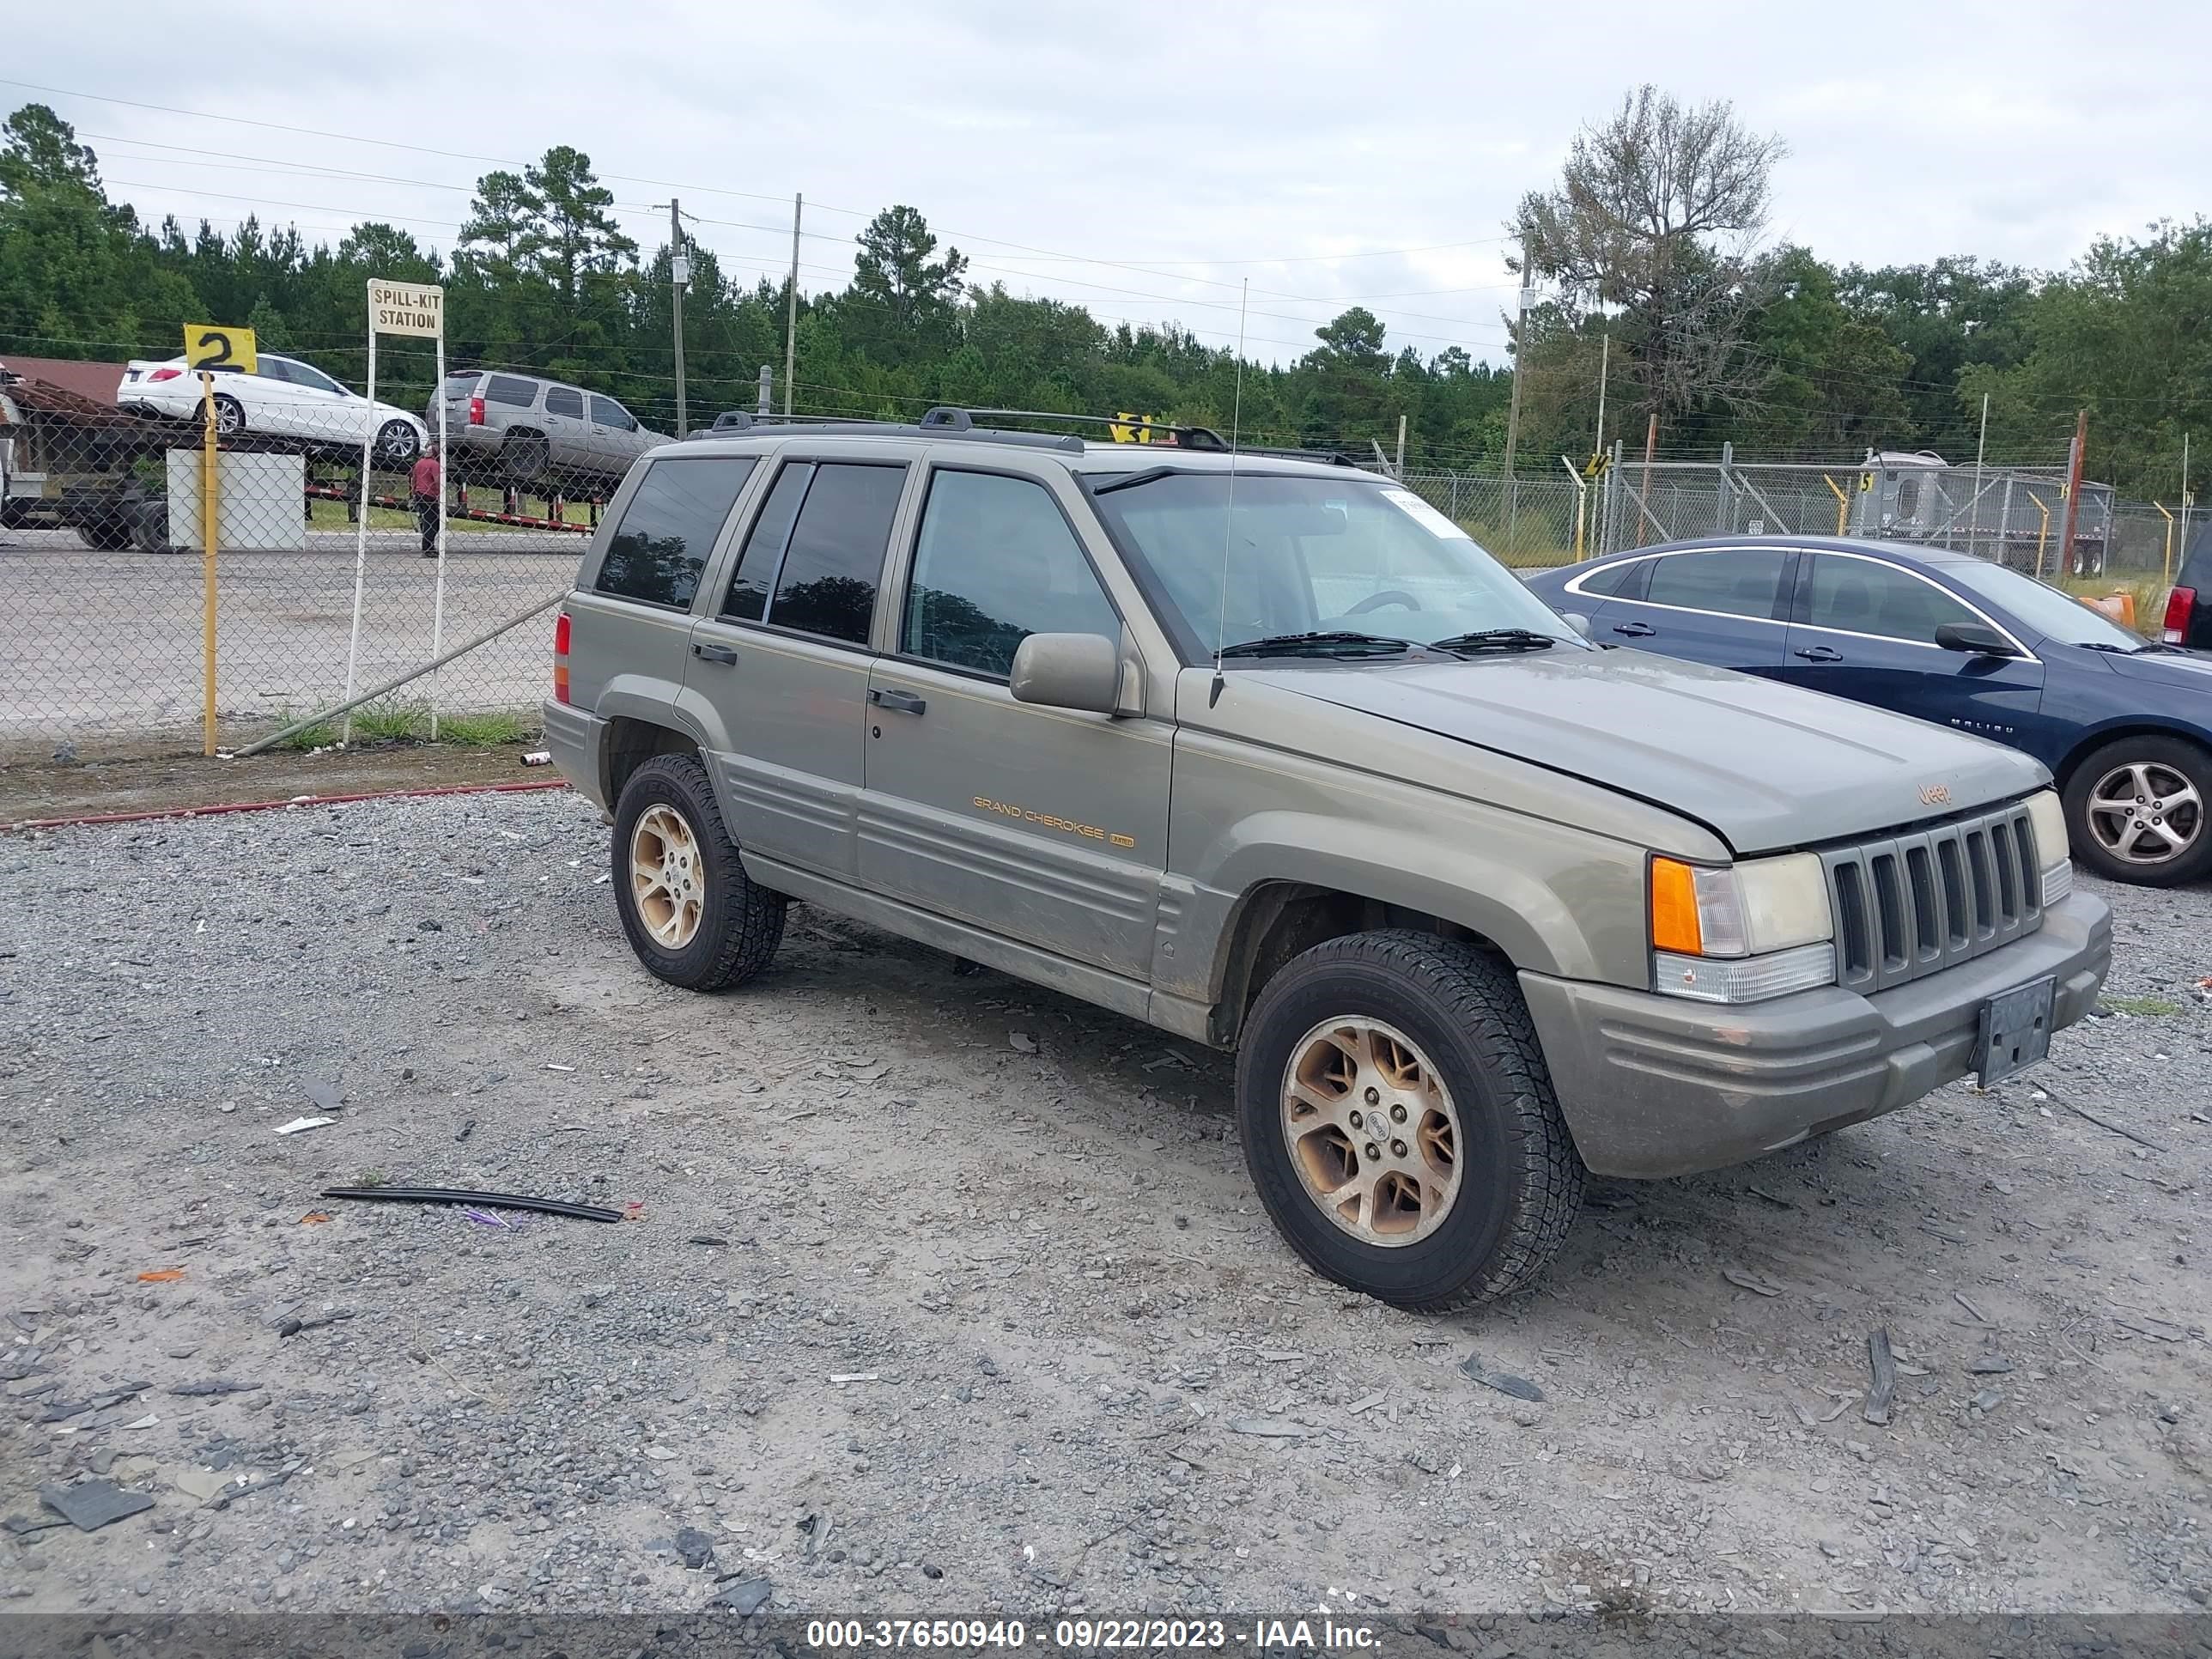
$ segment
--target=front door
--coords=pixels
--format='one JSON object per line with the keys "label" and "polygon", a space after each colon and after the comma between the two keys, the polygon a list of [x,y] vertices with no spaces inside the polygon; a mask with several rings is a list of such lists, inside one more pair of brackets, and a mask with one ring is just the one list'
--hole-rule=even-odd
{"label": "front door", "polygon": [[594,484],[605,467],[585,412],[585,393],[573,386],[549,385],[544,390],[540,417],[548,443],[552,477],[545,482],[564,495],[574,489],[570,476],[580,470],[589,473]]}
{"label": "front door", "polygon": [[[884,560],[908,471],[905,464],[867,465],[786,459],[756,514],[717,611],[692,629],[685,684],[711,710],[713,763],[734,837],[745,850],[848,880],[855,874],[855,829],[864,776],[863,741],[871,659],[870,636]],[[673,458],[657,463],[649,478],[677,461]]]}
{"label": "front door", "polygon": [[1729,669],[1771,675],[1782,667],[1788,586],[1786,581],[1795,555],[1786,549],[1729,547],[1661,554],[1644,561],[1617,595],[1606,601],[1592,633],[1600,642],[1625,645]]}
{"label": "front door", "polygon": [[878,659],[870,675],[866,797],[860,834],[860,875],[867,886],[1131,979],[1146,979],[1165,851],[1173,731],[1170,722],[1033,706],[1014,701],[1007,686],[1016,647],[1030,633],[1088,633],[1124,641],[1123,627],[1060,502],[1044,478],[939,466],[930,476],[898,619],[895,653]]}
{"label": "front door", "polygon": [[1980,623],[1986,620],[1946,589],[1918,574],[1869,556],[1820,551],[1810,555],[1798,581],[1783,676],[1793,684],[1956,728],[2018,747],[2034,750],[2045,669],[2038,659],[1978,655],[1945,648],[1936,642],[1936,629],[1945,623]]}

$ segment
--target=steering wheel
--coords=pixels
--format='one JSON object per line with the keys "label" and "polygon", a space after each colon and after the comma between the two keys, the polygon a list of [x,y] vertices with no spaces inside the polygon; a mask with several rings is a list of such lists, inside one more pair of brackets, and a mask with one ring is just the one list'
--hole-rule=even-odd
{"label": "steering wheel", "polygon": [[1416,611],[1422,609],[1416,597],[1402,590],[1386,590],[1370,595],[1352,607],[1345,614],[1349,617],[1364,615],[1386,605],[1395,604]]}

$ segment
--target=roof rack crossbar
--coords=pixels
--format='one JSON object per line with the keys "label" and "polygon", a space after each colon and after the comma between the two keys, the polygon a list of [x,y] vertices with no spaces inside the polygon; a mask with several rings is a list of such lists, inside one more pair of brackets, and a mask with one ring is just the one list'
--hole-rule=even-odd
{"label": "roof rack crossbar", "polygon": [[1131,419],[1053,411],[939,405],[924,413],[920,423],[925,428],[958,430],[970,429],[977,422],[1017,420],[1063,422],[1103,428],[1138,428],[1169,434],[1190,448],[1226,450],[1231,446],[1215,429],[1200,425],[1171,423],[1139,417]]}

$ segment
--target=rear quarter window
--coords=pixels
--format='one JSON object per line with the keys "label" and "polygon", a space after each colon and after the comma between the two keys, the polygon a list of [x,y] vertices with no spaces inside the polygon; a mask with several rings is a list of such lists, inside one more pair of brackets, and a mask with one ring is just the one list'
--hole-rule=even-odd
{"label": "rear quarter window", "polygon": [[526,379],[494,374],[486,380],[483,394],[488,401],[515,407],[530,407],[536,402],[539,383]]}
{"label": "rear quarter window", "polygon": [[734,504],[757,463],[752,457],[677,457],[648,465],[612,535],[592,586],[600,593],[676,609],[689,609],[696,592],[703,569]]}

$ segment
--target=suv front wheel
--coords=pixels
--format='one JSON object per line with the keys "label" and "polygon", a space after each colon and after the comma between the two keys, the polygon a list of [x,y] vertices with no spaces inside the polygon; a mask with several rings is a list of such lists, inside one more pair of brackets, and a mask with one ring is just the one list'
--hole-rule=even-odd
{"label": "suv front wheel", "polygon": [[685,988],[712,992],[740,984],[765,969],[778,948],[785,925],[786,900],[753,883],[744,872],[704,768],[694,755],[663,755],[645,763],[625,782],[617,804],[611,851],[613,883],[624,932],[641,962],[659,978]]}
{"label": "suv front wheel", "polygon": [[1391,930],[1330,940],[1293,959],[1268,981],[1253,1009],[1237,1059],[1237,1113],[1249,1168],[1265,1207],[1289,1243],[1316,1271],[1352,1289],[1411,1310],[1436,1312],[1501,1297],[1531,1282],[1561,1249],[1581,1202],[1583,1170],[1557,1104],[1538,1041],[1511,969],[1493,957],[1431,935]]}

